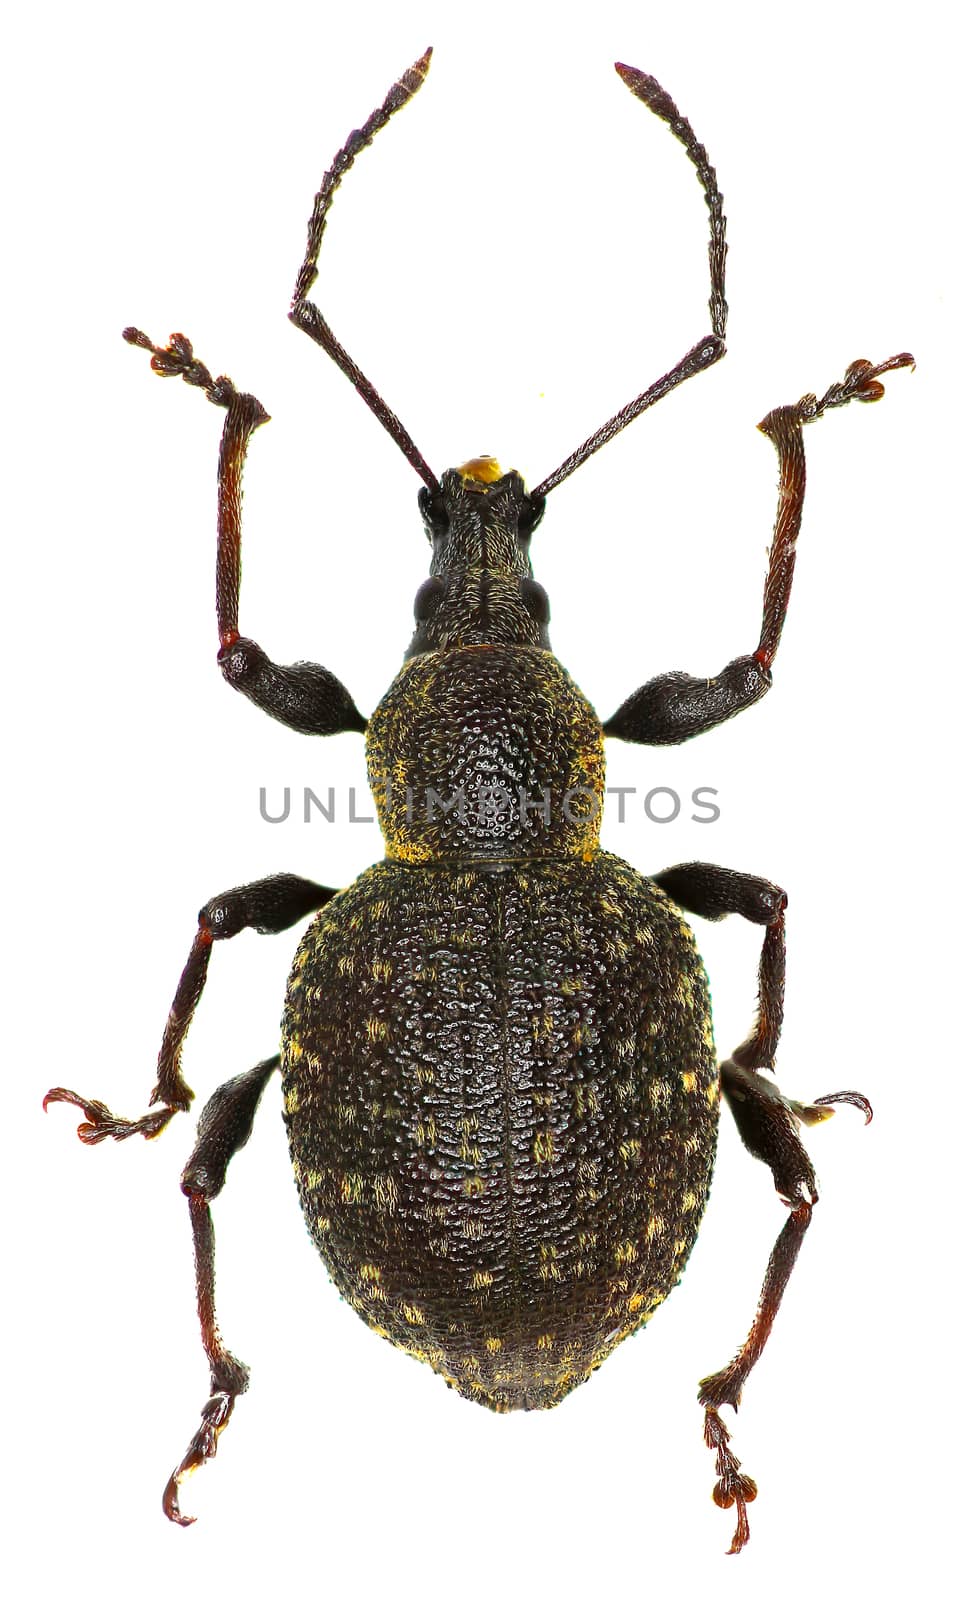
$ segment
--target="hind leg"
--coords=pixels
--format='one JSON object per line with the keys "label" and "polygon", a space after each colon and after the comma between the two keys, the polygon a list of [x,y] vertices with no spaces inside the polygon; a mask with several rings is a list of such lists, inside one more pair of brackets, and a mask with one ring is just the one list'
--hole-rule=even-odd
{"label": "hind leg", "polygon": [[717,1483],[712,1497],[721,1508],[736,1507],[737,1523],[729,1553],[738,1553],[749,1540],[747,1505],[756,1497],[756,1485],[730,1447],[730,1434],[718,1411],[726,1403],[737,1409],[745,1382],[764,1349],[818,1199],[814,1170],[799,1135],[799,1124],[812,1125],[832,1116],[835,1103],[855,1104],[871,1120],[870,1102],[855,1091],[841,1091],[807,1104],[784,1097],[771,1077],[782,1025],[785,960],[784,919],[787,895],[769,881],[703,863],[690,863],[655,876],[655,882],[683,909],[716,921],[732,913],[766,927],[760,961],[758,1012],[751,1035],[720,1068],[721,1088],[747,1150],[771,1168],[776,1189],[790,1213],[771,1252],[752,1327],[743,1346],[726,1367],[701,1382],[698,1399],[705,1408],[705,1443],[716,1452]]}
{"label": "hind leg", "polygon": [[238,1396],[248,1387],[249,1369],[228,1350],[218,1328],[215,1306],[215,1240],[210,1203],[224,1187],[229,1160],[250,1138],[256,1110],[267,1081],[280,1064],[279,1054],[223,1085],[211,1096],[200,1117],[197,1141],[182,1176],[182,1190],[188,1199],[194,1246],[198,1312],[203,1344],[209,1362],[211,1379],[210,1397],[202,1411],[202,1421],[178,1467],[169,1478],[163,1497],[163,1507],[168,1518],[186,1527],[196,1520],[181,1513],[178,1491],[185,1477],[215,1454],[218,1438],[228,1422]]}

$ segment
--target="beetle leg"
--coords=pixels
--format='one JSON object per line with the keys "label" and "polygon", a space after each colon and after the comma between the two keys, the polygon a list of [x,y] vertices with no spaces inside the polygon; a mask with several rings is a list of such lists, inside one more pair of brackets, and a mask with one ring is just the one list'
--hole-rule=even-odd
{"label": "beetle leg", "polygon": [[758,1014],[750,1038],[734,1052],[733,1059],[756,1070],[772,1071],[782,1026],[785,967],[784,913],[788,901],[784,891],[767,880],[706,863],[696,862],[677,866],[654,876],[654,881],[681,909],[714,921],[734,913],[766,928],[760,961]]}
{"label": "beetle leg", "polygon": [[326,904],[336,891],[291,874],[281,874],[232,889],[209,900],[199,913],[198,928],[167,1019],[158,1062],[158,1078],[149,1103],[160,1107],[136,1120],[115,1117],[101,1101],[87,1100],[66,1088],[54,1088],[44,1097],[44,1109],[52,1102],[68,1102],[83,1111],[87,1120],[78,1127],[78,1134],[84,1143],[95,1144],[109,1137],[119,1141],[138,1134],[151,1139],[159,1134],[177,1111],[187,1111],[194,1096],[181,1074],[181,1057],[185,1038],[204,987],[213,941],[231,938],[248,927],[264,934],[283,932],[305,916]]}
{"label": "beetle leg", "polygon": [[211,1394],[202,1412],[202,1421],[181,1461],[167,1482],[162,1503],[168,1519],[188,1527],[195,1519],[180,1512],[178,1493],[184,1478],[216,1453],[218,1436],[228,1422],[237,1396],[248,1388],[248,1368],[226,1348],[217,1325],[214,1294],[215,1274],[214,1233],[209,1203],[222,1191],[230,1158],[249,1140],[257,1107],[267,1080],[280,1064],[279,1054],[221,1086],[211,1097],[200,1116],[196,1143],[182,1177],[182,1191],[188,1198],[194,1245],[198,1311],[202,1337],[211,1372]]}
{"label": "beetle leg", "polygon": [[347,731],[363,732],[367,724],[347,690],[335,676],[317,663],[301,662],[286,667],[271,661],[256,642],[239,634],[238,615],[241,576],[242,472],[249,440],[255,430],[270,418],[261,404],[252,394],[239,392],[228,377],[213,378],[205,365],[194,356],[191,342],[182,334],[172,334],[168,347],[158,347],[139,329],[129,327],[122,336],[129,342],[152,353],[152,369],[162,376],[180,376],[190,385],[202,388],[210,402],[227,410],[220,448],[218,481],[217,612],[220,645],[217,660],[226,681],[269,715],[298,732],[322,736]]}
{"label": "beetle leg", "polygon": [[[785,1100],[773,1082],[732,1060],[721,1067],[721,1086],[748,1151],[771,1167],[776,1189],[791,1212],[773,1247],[760,1292],[755,1318],[744,1344],[725,1368],[701,1381],[697,1397],[705,1409],[704,1440],[716,1453],[717,1482],[712,1497],[721,1508],[736,1507],[737,1522],[729,1553],[739,1553],[749,1538],[747,1506],[757,1495],[755,1480],[740,1471],[740,1461],[729,1448],[730,1434],[718,1411],[723,1404],[737,1409],[745,1383],[765,1347],[818,1199],[814,1170],[797,1132],[797,1120],[814,1121],[813,1109]],[[861,1096],[840,1095],[828,1099],[851,1099],[871,1110]]]}
{"label": "beetle leg", "polygon": [[741,1471],[739,1460],[729,1447],[730,1434],[718,1411],[725,1403],[737,1409],[746,1380],[764,1349],[818,1198],[814,1169],[799,1136],[799,1123],[811,1125],[831,1117],[835,1103],[855,1104],[871,1121],[871,1106],[857,1091],[839,1091],[807,1104],[786,1098],[771,1078],[782,1025],[785,966],[784,914],[787,902],[785,892],[768,881],[705,863],[690,863],[656,875],[654,880],[681,909],[716,921],[732,912],[765,927],[759,972],[759,996],[756,1020],[751,1035],[720,1068],[721,1087],[747,1151],[770,1167],[778,1194],[791,1211],[770,1255],[752,1328],[741,1350],[725,1368],[701,1382],[698,1398],[705,1409],[705,1443],[716,1452],[717,1485],[712,1496],[721,1508],[736,1507],[737,1524],[729,1553],[739,1553],[749,1538],[747,1506],[756,1496],[756,1482]]}
{"label": "beetle leg", "polygon": [[724,722],[765,696],[772,684],[771,668],[779,645],[792,585],[797,537],[800,530],[806,477],[803,428],[830,408],[845,405],[851,400],[876,401],[884,394],[879,375],[914,363],[912,355],[903,353],[875,366],[862,359],[849,365],[844,379],[831,386],[820,400],[809,394],[795,405],[781,407],[769,413],[759,425],[777,449],[780,467],[778,511],[764,589],[761,633],[755,651],[733,660],[714,678],[694,678],[681,671],[656,677],[637,689],[604,724],[604,735],[640,744],[657,745],[677,744]]}
{"label": "beetle leg", "polygon": [[750,1539],[746,1507],[757,1495],[755,1480],[739,1471],[739,1460],[729,1448],[730,1435],[718,1411],[725,1403],[737,1409],[745,1382],[765,1346],[818,1198],[813,1168],[797,1134],[794,1114],[773,1083],[730,1061],[721,1068],[722,1087],[748,1150],[771,1167],[778,1191],[791,1212],[773,1247],[759,1297],[755,1319],[743,1347],[725,1368],[702,1381],[698,1397],[705,1410],[704,1438],[707,1445],[716,1450],[717,1483],[712,1496],[721,1509],[736,1506],[737,1522],[729,1553],[737,1554]]}

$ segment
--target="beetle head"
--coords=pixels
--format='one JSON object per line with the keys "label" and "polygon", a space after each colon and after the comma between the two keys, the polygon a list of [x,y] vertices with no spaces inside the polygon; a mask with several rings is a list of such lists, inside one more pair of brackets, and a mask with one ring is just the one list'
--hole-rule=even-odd
{"label": "beetle head", "polygon": [[519,472],[502,473],[493,457],[479,457],[444,473],[434,492],[424,487],[419,494],[419,503],[432,553],[429,579],[419,588],[415,604],[416,631],[407,655],[412,656],[432,650],[474,645],[521,644],[548,649],[549,601],[545,591],[533,578],[529,554],[530,536],[543,515],[544,499],[529,495]]}

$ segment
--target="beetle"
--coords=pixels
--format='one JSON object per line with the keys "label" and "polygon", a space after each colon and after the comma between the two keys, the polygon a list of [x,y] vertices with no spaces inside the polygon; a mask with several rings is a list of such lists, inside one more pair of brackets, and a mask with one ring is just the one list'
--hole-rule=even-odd
{"label": "beetle", "polygon": [[[179,376],[226,412],[219,457],[217,569],[218,662],[226,681],[269,715],[303,734],[361,732],[387,855],[343,891],[283,873],[218,894],[205,904],[166,1024],[149,1111],[129,1120],[65,1087],[44,1097],[80,1108],[84,1143],[157,1136],[194,1099],[180,1063],[214,945],[246,929],[278,934],[313,914],[292,965],[278,1053],[220,1087],[205,1106],[182,1182],[194,1239],[199,1319],[212,1382],[201,1423],[163,1492],[166,1516],[185,1526],[179,1486],[215,1449],[249,1373],[223,1342],[215,1318],[212,1204],[250,1131],[265,1084],[279,1070],[294,1169],[308,1230],[341,1294],[373,1329],[437,1371],[460,1395],[497,1411],[551,1408],[591,1375],[618,1343],[645,1324],[681,1278],[709,1195],[720,1098],[725,1097],[748,1151],[768,1165],[788,1215],[771,1253],[753,1324],[737,1356],[700,1384],[705,1443],[716,1453],[715,1503],[736,1513],[731,1553],[746,1544],[755,1485],[734,1453],[721,1408],[735,1406],[766,1341],[817,1201],[815,1173],[798,1134],[847,1102],[872,1117],[866,1097],[844,1089],[806,1103],[782,1095],[772,1075],[782,1026],[786,893],[767,879],[691,861],[647,878],[599,848],[606,736],[646,745],[680,744],[756,704],[769,690],[792,585],[805,482],[804,427],[831,408],[882,397],[881,375],[914,363],[906,352],[876,365],[859,359],[823,394],[772,410],[760,425],[779,455],[779,498],[757,646],[708,679],[672,671],[643,684],[603,723],[549,648],[549,598],[532,573],[531,544],[550,492],[631,421],[726,352],[725,220],[714,168],[688,122],[653,77],[618,63],[621,80],[683,145],[703,189],[709,219],[710,329],[675,366],[600,427],[533,490],[487,455],[437,475],[310,300],[332,197],[356,157],[423,84],[431,59],[427,50],[339,151],[316,194],[289,317],[337,363],[423,480],[418,503],[433,559],[415,601],[415,630],[398,677],[368,720],[333,673],[314,662],[281,667],[239,629],[242,472],[251,435],[269,418],[258,399],[210,372],[181,333],[162,348],[134,327],[123,334],[162,376]],[[706,975],[683,912],[715,920],[735,914],[763,929],[756,1022],[745,1043],[717,1064]]]}

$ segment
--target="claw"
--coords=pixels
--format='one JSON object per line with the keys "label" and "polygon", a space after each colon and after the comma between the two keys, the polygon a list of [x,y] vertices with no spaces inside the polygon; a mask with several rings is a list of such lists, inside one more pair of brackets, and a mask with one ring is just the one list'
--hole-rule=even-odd
{"label": "claw", "polygon": [[225,1392],[218,1392],[209,1399],[202,1411],[202,1424],[195,1434],[180,1464],[170,1477],[163,1492],[163,1509],[167,1518],[180,1526],[191,1526],[197,1519],[182,1513],[179,1504],[179,1489],[185,1478],[215,1455],[219,1435],[228,1422],[234,1408],[235,1396]]}
{"label": "claw", "polygon": [[914,357],[909,353],[904,352],[875,365],[864,359],[859,359],[851,363],[846,370],[844,382],[833,387],[821,401],[818,409],[823,410],[830,403],[840,404],[852,399],[871,404],[881,399],[885,392],[884,385],[879,381],[879,376],[906,366],[915,367]]}
{"label": "claw", "polygon": [[[876,366],[870,367],[870,377],[874,378],[889,372],[909,366],[913,371],[916,366],[915,358],[909,352],[903,352],[890,358]],[[864,362],[853,364],[867,367],[870,363]]]}
{"label": "claw", "polygon": [[826,1107],[838,1104],[850,1104],[865,1113],[865,1127],[873,1120],[873,1112],[870,1101],[863,1095],[855,1091],[843,1091],[826,1096],[818,1097],[813,1104],[822,1107]]}
{"label": "claw", "polygon": [[833,1107],[840,1104],[852,1105],[865,1113],[865,1126],[873,1120],[873,1112],[869,1100],[857,1091],[841,1091],[833,1094],[819,1097],[809,1104],[783,1097],[785,1104],[793,1114],[804,1126],[812,1127],[828,1119],[834,1115]]}
{"label": "claw", "polygon": [[735,1504],[737,1517],[736,1528],[727,1554],[738,1554],[750,1540],[750,1531],[746,1506],[756,1498],[757,1488],[755,1481],[748,1475],[741,1472],[739,1459],[729,1447],[730,1434],[716,1411],[708,1408],[705,1414],[704,1436],[706,1445],[717,1451],[717,1482],[713,1490],[713,1501],[722,1509],[729,1509]]}
{"label": "claw", "polygon": [[192,342],[182,333],[172,333],[167,347],[156,346],[145,333],[134,327],[126,327],[121,336],[133,346],[151,352],[151,368],[158,375],[164,377],[179,376],[191,386],[202,388],[210,401],[216,405],[228,409],[234,400],[239,402],[254,428],[269,420],[269,415],[253,395],[239,393],[230,379],[224,375],[213,378],[208,368],[194,356]]}
{"label": "claw", "polygon": [[841,387],[846,391],[847,397],[866,402],[873,402],[879,400],[885,392],[884,385],[878,381],[878,376],[907,365],[913,369],[915,365],[914,358],[908,353],[902,353],[877,365],[873,365],[865,359],[859,359],[851,363],[846,370],[844,383]]}
{"label": "claw", "polygon": [[[908,352],[903,352],[878,364],[873,364],[862,358],[854,361],[847,367],[844,379],[832,385],[819,399],[813,394],[803,395],[796,408],[804,424],[813,421],[829,408],[843,406],[852,400],[875,402],[884,395],[884,387],[878,380],[880,376],[903,367],[915,368],[915,358]],[[768,432],[765,425],[776,414],[772,413],[759,427]]]}
{"label": "claw", "polygon": [[178,1108],[169,1104],[136,1120],[116,1117],[103,1102],[85,1099],[69,1089],[59,1087],[49,1090],[42,1103],[45,1113],[50,1103],[64,1102],[73,1105],[84,1113],[86,1120],[78,1126],[78,1136],[85,1144],[94,1145],[108,1138],[124,1140],[138,1133],[147,1139],[157,1137],[168,1124]]}

